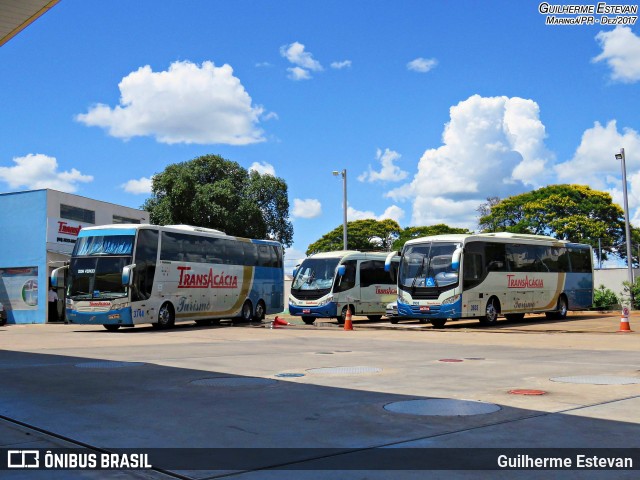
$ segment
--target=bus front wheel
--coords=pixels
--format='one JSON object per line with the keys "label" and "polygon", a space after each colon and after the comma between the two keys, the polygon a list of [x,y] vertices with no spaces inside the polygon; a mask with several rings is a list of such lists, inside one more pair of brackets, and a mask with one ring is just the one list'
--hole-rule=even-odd
{"label": "bus front wheel", "polygon": [[103,326],[107,331],[112,332],[117,331],[120,327],[120,325],[118,324],[104,324]]}
{"label": "bus front wheel", "polygon": [[485,315],[479,319],[482,324],[487,325],[495,325],[497,322],[500,308],[497,299],[491,297],[487,303],[485,311]]}
{"label": "bus front wheel", "polygon": [[344,307],[343,308],[341,314],[338,318],[338,324],[343,325],[344,325],[346,319],[347,313],[348,309],[349,310],[351,311],[351,315],[353,315],[353,309],[350,309],[350,307],[346,306]]}
{"label": "bus front wheel", "polygon": [[315,317],[311,316],[303,316],[301,317],[305,324],[310,325],[314,323],[315,319]]}
{"label": "bus front wheel", "polygon": [[164,303],[161,307],[158,313],[158,321],[151,325],[156,328],[163,329],[172,327],[175,323],[175,318],[172,306],[168,303]]}
{"label": "bus front wheel", "polygon": [[430,322],[434,329],[435,328],[442,328],[445,326],[447,319],[439,318],[433,318],[435,319],[431,319]]}

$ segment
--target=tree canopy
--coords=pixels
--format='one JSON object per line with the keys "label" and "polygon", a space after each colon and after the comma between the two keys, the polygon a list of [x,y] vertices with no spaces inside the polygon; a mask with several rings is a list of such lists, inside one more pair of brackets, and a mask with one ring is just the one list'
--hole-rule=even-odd
{"label": "tree canopy", "polygon": [[473,233],[467,229],[451,227],[445,224],[437,224],[430,226],[408,227],[400,232],[399,238],[395,240],[392,246],[392,250],[400,250],[408,240],[421,237],[428,236],[446,234],[468,234]]}
{"label": "tree canopy", "polygon": [[142,208],[150,213],[151,222],[158,225],[177,224],[185,224],[222,230],[227,234],[250,238],[269,238],[279,241],[287,247],[292,244],[293,228],[289,218],[289,206],[286,183],[283,179],[253,171],[249,172],[237,163],[223,158],[217,155],[204,155],[188,161],[167,166],[164,171],[154,176],[152,182],[152,195],[145,202]]}
{"label": "tree canopy", "polygon": [[504,231],[516,233],[547,235],[560,239],[589,244],[597,248],[599,238],[603,246],[603,256],[614,251],[624,257],[627,255],[615,246],[624,242],[624,213],[621,207],[614,203],[609,193],[593,190],[589,186],[563,184],[543,187],[536,190],[507,198],[485,206],[486,214],[480,217],[479,226],[485,232],[495,232]]}
{"label": "tree canopy", "polygon": [[[352,250],[371,251],[377,250],[384,251],[390,250],[392,244],[399,236],[401,228],[396,221],[388,219],[379,221],[374,219],[366,219],[364,220],[358,220],[347,223],[347,233],[348,249]],[[306,252],[307,255],[322,252],[342,250],[344,246],[343,241],[343,225],[340,225],[309,246]]]}

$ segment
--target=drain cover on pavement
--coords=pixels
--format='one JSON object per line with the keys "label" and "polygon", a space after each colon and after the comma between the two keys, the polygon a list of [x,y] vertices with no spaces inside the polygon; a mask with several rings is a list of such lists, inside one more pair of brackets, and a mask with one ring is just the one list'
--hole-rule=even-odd
{"label": "drain cover on pavement", "polygon": [[439,362],[445,362],[452,363],[463,362],[463,360],[461,359],[454,359],[448,358],[446,359],[440,359]]}
{"label": "drain cover on pavement", "polygon": [[542,390],[528,389],[516,389],[508,391],[509,394],[522,395],[543,395],[547,393],[547,392]]}
{"label": "drain cover on pavement", "polygon": [[353,367],[332,367],[320,368],[308,369],[307,372],[311,374],[330,375],[359,375],[364,374],[379,373],[383,369],[375,367],[359,366],[355,366]]}
{"label": "drain cover on pavement", "polygon": [[603,376],[569,376],[567,377],[560,377],[550,378],[551,381],[564,383],[585,384],[608,385],[617,385],[640,384],[640,377]]}
{"label": "drain cover on pavement", "polygon": [[135,367],[146,365],[142,362],[129,362],[107,361],[96,361],[94,362],[85,362],[74,365],[79,368],[105,369],[112,368]]}
{"label": "drain cover on pavement", "polygon": [[265,386],[271,385],[277,383],[277,381],[273,379],[260,378],[254,377],[219,377],[215,378],[208,378],[197,380],[195,380],[189,383],[200,386],[225,387],[242,387]]}
{"label": "drain cover on pavement", "polygon": [[501,410],[500,406],[494,404],[467,400],[443,399],[428,399],[424,400],[415,400],[396,402],[385,405],[383,409],[396,413],[430,416],[466,416],[491,413]]}

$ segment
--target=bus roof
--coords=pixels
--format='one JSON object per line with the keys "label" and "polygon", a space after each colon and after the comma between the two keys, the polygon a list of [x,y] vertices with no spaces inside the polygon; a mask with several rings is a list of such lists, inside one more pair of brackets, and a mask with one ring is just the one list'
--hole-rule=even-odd
{"label": "bus roof", "polygon": [[571,243],[565,240],[561,240],[548,236],[525,234],[518,234],[507,232],[499,232],[495,233],[465,234],[447,234],[430,236],[413,239],[406,242],[405,245],[420,243],[431,241],[462,243],[466,243],[470,241],[495,241],[499,243],[529,243],[533,244],[538,243],[560,245],[565,245]]}
{"label": "bus roof", "polygon": [[359,256],[365,258],[368,256],[386,258],[389,252],[363,252],[355,250],[342,250],[338,251],[326,252],[321,252],[311,255],[307,258],[342,258],[350,256]]}
{"label": "bus roof", "polygon": [[200,234],[248,241],[249,240],[254,240],[258,242],[271,243],[280,245],[280,243],[274,240],[264,239],[249,239],[228,235],[224,232],[219,230],[188,225],[169,225],[161,226],[149,224],[108,224],[99,226],[83,227],[80,232],[85,232],[83,236],[96,232],[117,231],[127,231],[128,234],[134,234],[136,230],[143,228],[152,228],[164,231],[169,231],[179,233],[187,233]]}

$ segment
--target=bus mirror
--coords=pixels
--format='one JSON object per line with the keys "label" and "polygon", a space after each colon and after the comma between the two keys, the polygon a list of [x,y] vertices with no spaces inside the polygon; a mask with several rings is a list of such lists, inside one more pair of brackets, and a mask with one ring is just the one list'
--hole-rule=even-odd
{"label": "bus mirror", "polygon": [[396,252],[395,251],[388,254],[385,260],[384,268],[385,272],[391,272],[391,265],[392,259],[396,256],[400,255],[400,251]]}
{"label": "bus mirror", "polygon": [[122,285],[126,286],[130,286],[132,281],[132,272],[136,265],[132,264],[133,265],[128,265],[124,267],[123,266],[122,277]]}
{"label": "bus mirror", "polygon": [[61,267],[56,269],[52,271],[51,276],[51,285],[55,288],[59,287],[57,286],[62,286],[63,282],[61,280],[64,278],[66,270],[68,269],[68,266],[64,266],[66,267]]}
{"label": "bus mirror", "polygon": [[453,252],[452,256],[451,265],[453,270],[458,270],[460,265],[460,259],[463,252],[463,248],[458,248]]}
{"label": "bus mirror", "polygon": [[346,269],[345,265],[340,265],[337,269],[337,271],[338,275],[343,276],[345,275]]}
{"label": "bus mirror", "polygon": [[292,274],[292,275],[295,279],[296,274],[297,276],[298,269],[293,269]]}

